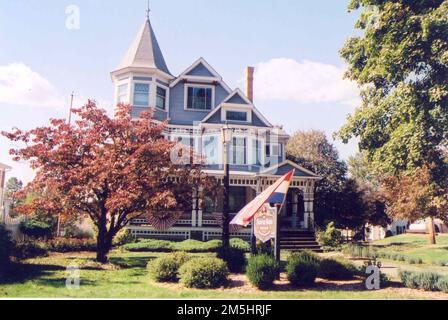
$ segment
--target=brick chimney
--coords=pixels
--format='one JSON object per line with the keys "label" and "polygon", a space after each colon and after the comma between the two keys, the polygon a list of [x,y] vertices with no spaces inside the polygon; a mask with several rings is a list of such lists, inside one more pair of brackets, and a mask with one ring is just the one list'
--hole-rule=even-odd
{"label": "brick chimney", "polygon": [[254,72],[254,67],[252,67],[248,66],[246,69],[246,95],[248,99],[252,102],[253,102],[253,94],[254,94],[253,90]]}

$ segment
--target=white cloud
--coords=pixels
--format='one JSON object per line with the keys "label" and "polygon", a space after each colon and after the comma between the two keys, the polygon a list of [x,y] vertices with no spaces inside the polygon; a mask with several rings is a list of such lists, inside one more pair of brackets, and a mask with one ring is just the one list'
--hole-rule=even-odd
{"label": "white cloud", "polygon": [[53,85],[46,79],[23,63],[12,63],[12,64],[0,66],[0,103],[5,104],[27,106],[60,107],[65,105],[64,100]]}
{"label": "white cloud", "polygon": [[317,103],[338,103],[355,106],[359,100],[359,95],[357,87],[353,82],[343,79],[344,68],[328,64],[306,60],[299,62],[295,60],[286,58],[277,58],[258,64],[255,73],[254,86],[255,96],[257,100],[266,101],[270,100],[277,101],[291,101],[302,104]]}

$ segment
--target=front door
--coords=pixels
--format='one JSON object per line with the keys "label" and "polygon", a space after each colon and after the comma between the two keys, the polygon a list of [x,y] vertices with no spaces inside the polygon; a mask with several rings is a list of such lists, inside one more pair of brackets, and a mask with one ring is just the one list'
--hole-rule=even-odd
{"label": "front door", "polygon": [[302,192],[298,189],[290,188],[287,194],[285,204],[281,214],[281,227],[284,229],[299,229],[304,227],[304,204]]}

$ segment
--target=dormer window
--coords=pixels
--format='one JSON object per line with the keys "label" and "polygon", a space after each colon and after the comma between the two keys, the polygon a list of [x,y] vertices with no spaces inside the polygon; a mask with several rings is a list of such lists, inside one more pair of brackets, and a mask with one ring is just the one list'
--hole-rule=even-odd
{"label": "dormer window", "polygon": [[230,121],[234,121],[247,122],[248,120],[248,115],[246,111],[226,111],[226,120]]}
{"label": "dormer window", "polygon": [[137,106],[141,106],[148,107],[149,105],[149,84],[147,83],[134,83],[134,95],[133,104]]}
{"label": "dormer window", "polygon": [[214,92],[214,86],[194,85],[187,85],[186,88],[186,110],[210,110],[213,108]]}
{"label": "dormer window", "polygon": [[159,86],[157,86],[156,105],[157,108],[162,110],[166,110],[167,91],[167,90]]}

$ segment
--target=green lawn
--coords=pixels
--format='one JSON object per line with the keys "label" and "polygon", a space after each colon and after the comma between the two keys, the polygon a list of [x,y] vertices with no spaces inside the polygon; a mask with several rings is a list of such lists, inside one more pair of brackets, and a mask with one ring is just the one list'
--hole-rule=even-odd
{"label": "green lawn", "polygon": [[378,291],[365,291],[361,284],[354,285],[344,284],[320,285],[312,289],[289,289],[278,287],[276,291],[261,292],[254,289],[250,292],[245,292],[237,287],[229,289],[209,290],[199,290],[187,289],[174,285],[170,286],[153,283],[147,276],[145,268],[147,261],[165,253],[133,253],[114,251],[111,255],[111,262],[121,267],[117,270],[106,270],[100,269],[93,264],[90,266],[81,268],[81,281],[79,289],[67,289],[65,283],[67,274],[66,267],[73,263],[83,263],[94,260],[92,255],[77,258],[75,253],[71,256],[61,255],[29,260],[18,268],[15,276],[0,282],[0,297],[9,298],[17,297],[26,298],[162,298],[243,298],[278,299],[282,298],[297,299],[398,299],[431,298],[430,294],[425,294],[402,288],[389,288]]}
{"label": "green lawn", "polygon": [[[392,252],[402,254],[408,257],[417,258],[421,258],[424,264],[439,265],[443,262],[448,263],[448,235],[441,235],[437,236],[436,245],[429,245],[429,235],[418,235],[405,234],[388,238],[374,242],[373,245],[378,247],[378,252]],[[445,267],[445,268],[448,273],[448,267]]]}

